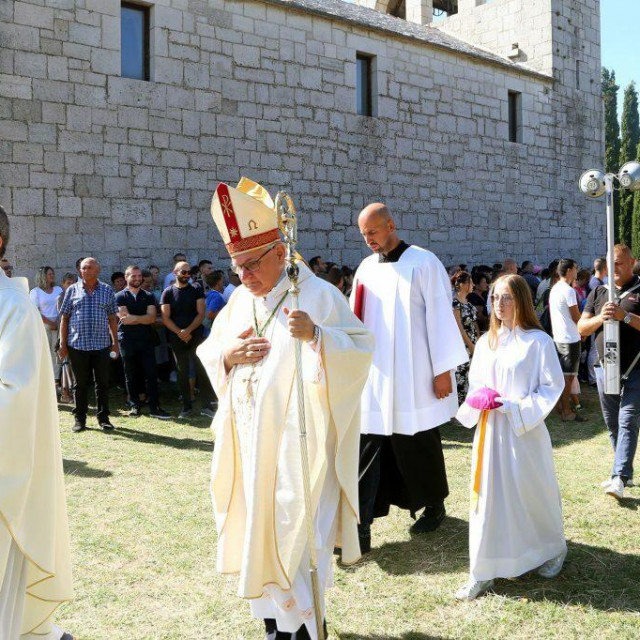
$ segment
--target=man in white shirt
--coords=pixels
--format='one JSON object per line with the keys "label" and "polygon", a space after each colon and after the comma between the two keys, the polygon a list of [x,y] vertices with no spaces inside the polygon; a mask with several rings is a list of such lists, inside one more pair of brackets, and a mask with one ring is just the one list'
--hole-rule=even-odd
{"label": "man in white shirt", "polygon": [[583,422],[584,418],[575,413],[571,407],[570,398],[571,387],[574,379],[577,375],[580,362],[581,346],[581,337],[577,327],[580,316],[576,293],[572,286],[577,274],[577,263],[571,259],[565,258],[560,260],[557,267],[559,278],[558,282],[551,288],[549,299],[549,305],[553,337],[560,360],[565,379],[565,387],[560,400],[561,408],[561,414],[563,421],[570,421]]}
{"label": "man in white shirt", "polygon": [[439,428],[456,414],[458,406],[454,375],[456,367],[469,359],[453,313],[450,280],[440,260],[430,251],[402,242],[391,214],[383,203],[372,203],[360,212],[358,223],[361,234],[372,254],[361,263],[355,275],[351,297],[353,310],[375,336],[376,344],[372,365],[362,398],[359,489],[360,515],[359,534],[362,553],[371,549],[371,525],[374,519],[387,516],[391,504],[407,510],[413,515],[424,510],[410,530],[414,533],[425,533],[437,529],[446,515],[444,502],[449,492]]}
{"label": "man in white shirt", "polygon": [[225,303],[229,301],[229,299],[236,288],[241,285],[240,279],[236,273],[229,269],[228,272],[228,277],[229,281],[224,290],[222,294]]}

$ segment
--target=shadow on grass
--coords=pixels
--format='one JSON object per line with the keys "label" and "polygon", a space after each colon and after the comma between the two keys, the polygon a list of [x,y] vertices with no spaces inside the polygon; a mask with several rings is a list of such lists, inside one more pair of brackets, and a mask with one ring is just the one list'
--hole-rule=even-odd
{"label": "shadow on grass", "polygon": [[337,637],[341,640],[445,640],[445,638],[441,636],[436,636],[415,632],[406,632],[399,636],[395,635],[367,635],[348,633],[337,633]]}
{"label": "shadow on grass", "polygon": [[178,449],[195,449],[206,452],[213,452],[213,442],[209,441],[190,438],[181,438],[166,436],[148,432],[144,432],[124,427],[117,427],[114,432],[113,430],[106,435],[123,437],[140,443],[149,444],[154,444],[171,447]]}
{"label": "shadow on grass", "polygon": [[362,564],[374,562],[385,572],[392,575],[428,574],[447,572],[457,572],[468,566],[468,523],[464,520],[452,517],[446,517],[439,529],[435,532],[424,534],[415,534],[407,541],[385,543],[376,548],[375,531],[372,540],[374,546],[369,554],[364,555],[360,562],[352,566],[341,566],[346,573],[356,571]]}
{"label": "shadow on grass", "polygon": [[114,474],[108,470],[96,469],[88,466],[87,462],[68,459],[64,459],[63,462],[64,473],[67,475],[71,475],[88,478],[105,478],[110,477]]}
{"label": "shadow on grass", "polygon": [[[548,580],[539,577],[534,571],[514,581],[498,580],[493,590],[496,594],[515,599],[526,599],[530,601],[550,601],[565,605],[574,605],[590,607],[604,611],[636,612],[640,611],[640,555],[624,554],[604,548],[568,541],[568,554],[563,571],[556,579]],[[640,500],[634,499],[637,505]]]}

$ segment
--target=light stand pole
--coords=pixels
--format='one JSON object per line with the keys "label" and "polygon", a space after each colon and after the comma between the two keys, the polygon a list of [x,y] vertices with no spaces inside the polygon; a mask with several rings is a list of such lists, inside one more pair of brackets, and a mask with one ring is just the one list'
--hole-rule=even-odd
{"label": "light stand pole", "polygon": [[[604,333],[604,394],[620,395],[620,356],[619,352],[620,336],[620,322],[614,319],[605,320],[603,329]],[[614,273],[614,267],[615,223],[613,174],[605,174],[604,179],[606,194],[607,263],[609,283],[608,290],[608,302],[614,302],[615,298]]]}

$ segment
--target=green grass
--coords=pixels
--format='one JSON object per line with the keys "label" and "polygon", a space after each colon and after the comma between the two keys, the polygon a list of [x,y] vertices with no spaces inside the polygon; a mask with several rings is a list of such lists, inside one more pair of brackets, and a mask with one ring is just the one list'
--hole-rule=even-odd
{"label": "green grass", "polygon": [[[335,584],[328,597],[328,622],[331,637],[344,639],[511,638],[640,638],[640,488],[631,489],[622,504],[604,495],[599,485],[609,472],[612,455],[595,394],[587,389],[583,396],[587,423],[578,424],[549,421],[562,493],[569,553],[562,576],[549,582],[531,574],[514,581],[499,581],[494,593],[470,603],[458,603],[451,595],[466,579],[468,567],[467,531],[468,489],[472,433],[460,427],[444,426],[443,435],[451,492],[447,503],[448,517],[436,533],[411,538],[409,513],[396,510],[373,526],[373,551],[362,563],[350,568],[336,567]],[[247,604],[236,598],[234,580],[215,573],[215,531],[208,490],[213,437],[205,418],[163,422],[145,417],[134,419],[114,410],[115,433],[106,434],[94,428],[78,435],[70,432],[72,421],[68,407],[62,409],[62,438],[72,540],[76,599],[59,611],[58,622],[82,640],[161,638],[165,639],[263,638],[262,624],[249,616]],[[113,396],[113,408],[122,404],[122,395]]]}

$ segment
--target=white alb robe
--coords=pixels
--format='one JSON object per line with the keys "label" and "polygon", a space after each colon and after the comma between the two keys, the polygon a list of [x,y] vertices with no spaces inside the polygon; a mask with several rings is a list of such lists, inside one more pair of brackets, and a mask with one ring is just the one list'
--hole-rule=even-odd
{"label": "white alb robe", "polygon": [[6,616],[17,618],[22,607],[23,613],[17,627],[24,634],[32,633],[46,635],[51,629],[51,616],[60,603],[72,598],[70,549],[57,406],[52,365],[45,331],[40,315],[29,299],[28,284],[25,278],[8,279],[0,270],[0,591],[2,595],[0,629],[10,629],[13,635],[15,626]]}
{"label": "white alb robe", "polygon": [[[361,421],[361,433],[389,436],[393,434],[411,435],[437,427],[454,417],[458,408],[454,371],[458,365],[468,362],[468,355],[452,310],[452,293],[449,279],[441,262],[432,252],[412,245],[404,251],[397,262],[380,262],[377,253],[367,257],[357,269],[352,290],[351,303],[353,308],[359,285],[364,286],[363,324],[376,336],[376,347],[372,365],[362,398]],[[453,393],[444,399],[437,399],[433,389],[433,378],[447,371],[451,371]]]}
{"label": "white alb robe", "polygon": [[[512,331],[503,326],[499,332],[499,343],[494,351],[489,345],[488,334],[483,335],[476,344],[469,374],[469,393],[483,387],[489,387],[514,404],[508,413],[491,411],[487,420],[478,506],[472,505],[470,516],[470,575],[476,580],[516,577],[539,566],[566,550],[560,493],[554,469],[552,445],[544,420],[557,403],[564,386],[564,379],[553,340],[541,330],[524,331],[518,328]],[[480,412],[464,403],[456,416],[465,427],[472,428],[479,420]],[[473,446],[473,461],[478,459],[480,429],[476,429]]]}
{"label": "white alb robe", "polygon": [[[300,456],[295,372],[294,341],[288,332],[284,307],[292,307],[289,294],[264,334],[271,344],[271,351],[258,365],[235,365],[227,376],[221,354],[238,335],[254,324],[254,304],[259,327],[263,325],[291,286],[284,277],[265,298],[256,298],[244,287],[238,287],[214,322],[209,338],[197,349],[219,398],[219,408],[213,423],[216,437],[212,469],[211,489],[218,533],[217,567],[220,572],[239,574],[238,595],[251,600],[252,613],[257,617],[275,618],[281,631],[293,632],[305,623],[312,638],[316,637],[308,562]],[[321,593],[331,581],[332,552],[335,540],[342,545],[344,563],[354,562],[359,558],[357,479],[359,440],[359,398],[370,366],[373,338],[353,314],[339,290],[301,266],[299,305],[321,329],[320,344],[315,348],[302,344],[307,430]]]}

